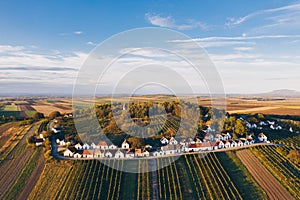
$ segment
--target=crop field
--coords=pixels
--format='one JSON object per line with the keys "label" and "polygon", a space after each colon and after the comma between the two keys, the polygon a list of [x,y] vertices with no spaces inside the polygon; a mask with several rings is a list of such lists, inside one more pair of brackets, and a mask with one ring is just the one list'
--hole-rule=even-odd
{"label": "crop field", "polygon": [[285,190],[283,186],[278,183],[274,177],[270,174],[268,170],[266,170],[256,157],[248,150],[242,150],[236,153],[240,159],[247,168],[256,180],[266,192],[268,195],[269,199],[273,200],[278,199],[284,199],[289,200],[287,199],[292,199],[291,195]]}
{"label": "crop field", "polygon": [[300,184],[300,166],[292,163],[278,153],[276,151],[274,146],[262,146],[260,147],[256,147],[251,150],[258,159],[269,172],[286,188],[286,190],[290,192],[296,199],[300,198],[299,192]]}
{"label": "crop field", "polygon": [[[199,155],[187,155],[181,157],[170,165],[164,165],[171,161],[172,157],[162,158],[155,159],[155,163],[158,167],[165,166],[154,173],[150,172],[146,173],[129,173],[116,170],[111,168],[96,160],[74,161],[66,161],[47,163],[45,169],[35,187],[29,196],[29,199],[42,199],[46,198],[57,199],[154,199],[245,199],[255,199],[265,197],[259,188],[257,183],[250,181],[241,181],[241,177],[236,176],[232,173],[227,172],[228,166],[223,164],[226,161],[218,158],[223,155],[216,153],[211,153],[203,157]],[[106,161],[108,164],[122,169],[129,161],[111,159]],[[143,160],[138,163],[139,169],[144,169],[150,166],[148,160]],[[250,174],[245,168],[243,172],[239,172],[241,176],[248,180],[252,178]],[[232,165],[230,170],[235,171],[240,167],[236,165]],[[248,196],[252,191],[255,191],[252,198]],[[245,187],[249,187],[250,191],[245,191]]]}

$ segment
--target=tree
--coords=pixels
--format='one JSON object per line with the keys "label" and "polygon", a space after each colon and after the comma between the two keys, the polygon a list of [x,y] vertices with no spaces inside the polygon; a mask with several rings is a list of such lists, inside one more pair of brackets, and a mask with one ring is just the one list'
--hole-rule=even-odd
{"label": "tree", "polygon": [[32,118],[35,120],[40,120],[38,119],[44,118],[44,114],[42,113],[36,112],[33,116]]}
{"label": "tree", "polygon": [[49,116],[49,117],[51,120],[59,116],[61,116],[60,112],[58,111],[54,111],[50,113]]}
{"label": "tree", "polygon": [[131,146],[131,148],[135,149],[140,148],[144,147],[143,146],[141,139],[142,138],[132,137],[127,140],[130,144]]}
{"label": "tree", "polygon": [[234,130],[236,134],[241,136],[245,134],[247,130],[246,131],[246,127],[243,121],[239,120],[236,120],[236,123],[234,127]]}

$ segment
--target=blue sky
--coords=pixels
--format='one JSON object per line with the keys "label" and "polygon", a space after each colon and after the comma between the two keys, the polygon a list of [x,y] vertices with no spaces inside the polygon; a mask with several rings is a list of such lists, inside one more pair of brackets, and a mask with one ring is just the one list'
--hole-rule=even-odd
{"label": "blue sky", "polygon": [[[78,69],[91,50],[99,43],[113,35],[129,29],[145,27],[163,27],[182,32],[192,38],[205,49],[216,66],[220,73],[227,93],[259,93],[283,88],[300,90],[300,1],[275,0],[263,1],[190,1],[92,1],[30,1],[11,0],[0,2],[0,94],[37,93],[51,94],[60,93],[70,94]],[[182,46],[187,45],[192,41],[175,41]]]}

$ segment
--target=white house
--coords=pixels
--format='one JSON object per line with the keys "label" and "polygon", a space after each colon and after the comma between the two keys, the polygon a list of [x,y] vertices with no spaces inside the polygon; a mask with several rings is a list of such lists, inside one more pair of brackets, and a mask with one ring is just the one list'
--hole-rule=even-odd
{"label": "white house", "polygon": [[127,153],[126,151],[125,157],[128,158],[134,158],[134,153],[132,151],[128,151]]}
{"label": "white house", "polygon": [[215,140],[221,140],[219,141],[223,140],[223,136],[219,133],[215,135]]}
{"label": "white house", "polygon": [[150,155],[150,154],[147,150],[143,150],[142,155],[144,157],[149,157]]}
{"label": "white house", "polygon": [[226,148],[230,148],[231,146],[230,142],[228,140],[224,142],[224,147]]}
{"label": "white house", "polygon": [[113,144],[112,144],[108,146],[108,149],[117,149],[117,146]]}
{"label": "white house", "polygon": [[115,156],[113,157],[118,158],[124,158],[124,154],[125,155],[120,149],[115,153]]}
{"label": "white house", "polygon": [[225,145],[223,141],[220,141],[218,145],[219,150],[220,149],[224,148]]}
{"label": "white house", "polygon": [[79,153],[76,153],[72,156],[75,158],[81,158],[83,156]]}
{"label": "white house", "polygon": [[161,144],[163,144],[164,145],[169,143],[168,139],[164,137],[160,139]]}
{"label": "white house", "polygon": [[90,146],[90,148],[95,149],[96,149],[97,145],[93,142]]}
{"label": "white house", "polygon": [[129,143],[128,143],[125,139],[121,145],[121,148],[124,149],[129,149],[130,147]]}
{"label": "white house", "polygon": [[264,133],[260,133],[258,136],[258,140],[261,142],[267,142],[267,137],[268,136],[264,135]]}
{"label": "white house", "polygon": [[237,147],[238,145],[236,141],[232,141],[231,143],[231,147]]}
{"label": "white house", "polygon": [[240,139],[237,143],[238,148],[239,147],[244,145],[244,144]]}
{"label": "white house", "polygon": [[169,141],[169,144],[173,145],[177,145],[178,143],[178,141],[173,137],[171,137]]}
{"label": "white house", "polygon": [[90,149],[90,145],[89,145],[86,143],[84,143],[82,147],[84,149]]}
{"label": "white house", "polygon": [[69,149],[66,149],[63,153],[64,157],[73,157],[74,153],[74,152]]}
{"label": "white house", "polygon": [[112,158],[113,155],[112,154],[110,151],[105,151],[104,155],[106,156],[104,157],[111,158]]}
{"label": "white house", "polygon": [[244,145],[250,145],[250,142],[248,140],[244,140]]}
{"label": "white house", "polygon": [[83,149],[82,145],[79,143],[78,142],[75,146],[76,149],[79,150]]}
{"label": "white house", "polygon": [[153,151],[153,156],[157,156],[155,157],[162,156],[164,153],[162,151],[155,151],[154,153]]}

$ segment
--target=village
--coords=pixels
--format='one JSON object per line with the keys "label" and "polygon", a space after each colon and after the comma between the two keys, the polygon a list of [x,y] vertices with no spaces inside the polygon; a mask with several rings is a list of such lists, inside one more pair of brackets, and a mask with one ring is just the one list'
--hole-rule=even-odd
{"label": "village", "polygon": [[125,139],[119,147],[114,144],[103,141],[99,141],[99,144],[91,143],[92,144],[84,143],[85,144],[78,143],[73,146],[70,146],[72,143],[57,139],[56,144],[59,148],[57,149],[66,149],[61,151],[63,156],[67,158],[84,159],[111,158],[126,159],[148,157],[158,157],[165,156],[178,155],[186,153],[197,152],[205,152],[217,150],[222,149],[231,149],[239,147],[248,146],[252,145],[256,143],[269,143],[266,135],[262,133],[258,134],[257,140],[251,135],[246,138],[240,138],[236,140],[231,139],[231,135],[229,133],[225,134],[218,134],[214,135],[210,133],[206,136],[204,140],[202,141],[198,138],[177,141],[173,136],[169,139],[163,137],[160,141],[162,147],[154,148],[150,145],[145,145],[144,149],[134,149],[130,148],[130,144]]}
{"label": "village", "polygon": [[[111,141],[101,141],[89,143],[86,142],[82,143],[74,143],[66,139],[54,138],[56,142],[52,142],[52,149],[56,149],[55,154],[66,159],[86,159],[109,158],[127,159],[149,157],[173,156],[195,152],[204,152],[226,150],[237,148],[246,147],[256,144],[256,145],[270,143],[266,135],[262,132],[255,136],[251,134],[245,137],[233,139],[231,133],[217,133],[210,127],[205,130],[206,134],[202,140],[196,137],[194,138],[188,138],[182,139],[174,137],[167,138],[163,136],[160,140],[160,143],[155,148],[148,144],[141,148],[132,148],[129,142],[125,138],[122,143],[117,145],[112,143]],[[283,127],[273,121],[261,121],[256,124],[255,123],[251,124],[242,118],[239,119],[244,121],[249,129],[253,129],[260,130],[267,127],[269,129],[279,131],[283,129]],[[61,133],[61,129],[59,125],[59,120],[55,119],[50,124],[50,130],[55,134]],[[44,140],[42,133],[36,139],[36,146],[42,145]],[[73,118],[72,114],[68,114],[63,117],[66,118]],[[293,132],[292,128],[289,128],[288,132]]]}

